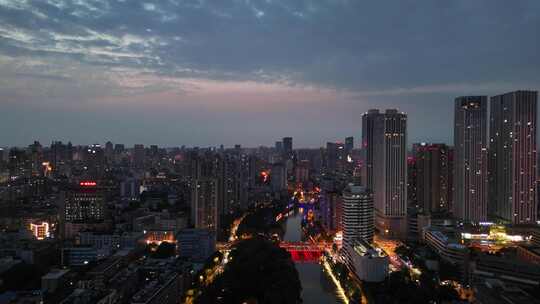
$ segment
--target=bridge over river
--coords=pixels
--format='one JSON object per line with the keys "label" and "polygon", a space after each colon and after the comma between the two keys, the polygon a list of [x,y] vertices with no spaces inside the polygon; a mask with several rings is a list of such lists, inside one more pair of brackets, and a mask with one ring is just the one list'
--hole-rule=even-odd
{"label": "bridge over river", "polygon": [[324,251],[331,248],[331,245],[324,243],[295,242],[288,242],[284,241],[280,243],[280,247],[288,251],[291,255],[294,262],[318,262],[321,256]]}

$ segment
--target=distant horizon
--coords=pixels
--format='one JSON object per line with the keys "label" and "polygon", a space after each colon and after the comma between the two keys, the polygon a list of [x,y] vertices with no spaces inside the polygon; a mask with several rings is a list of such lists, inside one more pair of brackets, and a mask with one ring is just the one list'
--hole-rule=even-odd
{"label": "distant horizon", "polygon": [[[393,109],[403,111],[398,107],[390,105],[386,107],[379,107],[373,106],[358,114],[357,124],[359,125],[358,131],[353,134],[344,136],[340,138],[335,137],[330,139],[321,141],[322,145],[318,147],[316,144],[306,145],[301,145],[296,148],[297,141],[301,136],[296,137],[293,135],[286,135],[282,137],[277,137],[266,144],[223,143],[225,148],[234,148],[234,145],[239,144],[244,148],[273,147],[276,141],[282,140],[283,137],[292,137],[294,149],[310,149],[325,148],[327,142],[344,142],[345,138],[350,136],[354,137],[354,148],[359,149],[358,143],[361,138],[361,116],[371,110],[379,110],[382,112],[389,109]],[[413,144],[426,142],[431,144],[440,143],[453,147],[453,128],[454,106],[455,98],[467,96],[488,96],[488,110],[487,131],[489,134],[489,117],[490,97],[516,91],[533,91],[538,92],[538,90],[532,89],[515,89],[492,95],[486,94],[455,95],[451,102],[451,120],[444,139],[441,138],[432,140],[425,138],[421,138],[417,135],[412,137],[415,140],[411,140],[411,121],[415,125],[415,121],[411,120],[411,113],[404,111],[407,115],[408,141],[408,149],[412,148]],[[132,147],[136,144],[142,144],[146,146],[157,145],[162,148],[176,148],[184,146],[187,148],[210,148],[214,147],[219,148],[222,143],[182,144],[171,144],[140,142],[131,141],[126,143],[121,141],[115,141],[107,139],[97,140],[90,140],[86,142],[82,140],[76,142],[71,140],[67,140],[55,138],[50,138],[45,141],[38,140],[43,146],[49,146],[54,141],[60,141],[66,144],[70,142],[75,146],[86,146],[94,144],[105,145],[106,141],[110,141],[114,144],[123,144],[128,148]],[[5,145],[5,143],[0,143],[0,148],[24,148],[33,143],[36,139],[30,139],[27,144],[22,143],[18,144]],[[540,118],[540,111],[536,116]],[[540,138],[540,131],[537,136]]]}
{"label": "distant horizon", "polygon": [[[194,145],[196,146],[181,144],[183,145],[156,145],[160,148],[168,149],[181,148],[183,147],[187,149],[199,148],[202,149],[215,148],[219,149],[222,144],[212,145]],[[74,147],[83,147],[96,144],[101,146],[103,149],[108,141],[101,143],[73,143],[72,141],[54,140],[55,141],[59,141],[65,144],[71,143]],[[432,144],[445,144],[449,146],[453,146],[453,143],[430,141],[420,141],[416,142],[408,142],[408,149],[412,147],[413,144],[419,144],[423,143]],[[134,143],[136,144],[127,144],[120,142],[116,142],[110,141],[114,144],[112,145],[121,144],[127,149],[133,149],[134,145],[141,144],[146,148],[156,144]],[[293,139],[293,150],[326,148],[326,142],[321,146],[314,146],[308,147],[304,146],[296,147],[294,143],[294,136]],[[272,148],[275,148],[274,144],[270,145],[245,146],[240,144],[242,149]],[[28,145],[18,146],[13,145],[9,146],[0,146],[0,149],[20,148],[19,149],[27,148],[35,142],[31,141]],[[45,147],[50,147],[52,142],[46,143],[39,140],[35,140]],[[361,149],[357,142],[356,138],[355,136],[354,145],[354,149],[357,150]],[[223,145],[225,149],[235,149],[235,144],[231,145]],[[344,141],[328,141],[334,143],[344,143]]]}

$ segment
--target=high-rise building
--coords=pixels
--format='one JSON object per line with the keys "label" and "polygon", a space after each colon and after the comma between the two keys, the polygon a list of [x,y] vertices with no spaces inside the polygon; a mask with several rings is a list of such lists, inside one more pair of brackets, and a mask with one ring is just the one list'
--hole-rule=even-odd
{"label": "high-rise building", "polygon": [[272,164],[270,180],[271,178],[271,187],[273,191],[282,191],[287,189],[287,182],[286,167],[282,164],[280,163]]}
{"label": "high-rise building", "polygon": [[346,137],[345,140],[345,150],[347,154],[347,155],[351,155],[352,151],[354,148],[354,137],[350,136],[352,137]]}
{"label": "high-rise building", "polygon": [[81,181],[78,186],[74,186],[70,189],[61,195],[64,199],[63,214],[65,221],[70,222],[92,222],[105,220],[105,202],[103,188],[99,187],[95,181]]}
{"label": "high-rise building", "polygon": [[87,168],[86,172],[87,176],[93,179],[100,179],[105,171],[105,160],[104,151],[99,144],[94,144],[87,147],[84,152],[84,161]]}
{"label": "high-rise building", "polygon": [[417,193],[417,169],[415,156],[416,154],[415,150],[415,146],[413,143],[413,150],[411,154],[407,159],[407,173],[408,177],[407,180],[408,188],[407,192],[408,198],[408,207],[412,207],[414,210],[418,209],[418,201],[416,197]]}
{"label": "high-rise building", "polygon": [[144,166],[146,154],[144,145],[140,144],[136,144],[134,145],[133,154],[133,163],[134,167],[139,168],[143,168]]}
{"label": "high-rise building", "polygon": [[277,153],[281,153],[283,149],[283,142],[281,141],[276,141],[275,144],[275,149]]}
{"label": "high-rise building", "polygon": [[217,176],[219,184],[219,208],[218,212],[220,216],[227,214],[229,214],[240,207],[240,162],[236,155],[232,154],[223,154],[216,158],[217,162]]}
{"label": "high-rise building", "polygon": [[372,109],[362,115],[362,141],[361,145],[362,153],[362,165],[361,180],[362,184],[369,190],[373,190],[373,169],[374,147],[374,127],[375,121],[381,114],[378,109]]}
{"label": "high-rise building", "polygon": [[328,142],[326,146],[326,166],[327,172],[332,173],[338,171],[343,171],[346,160],[346,153],[345,148],[343,143],[338,143]]}
{"label": "high-rise building", "polygon": [[61,236],[67,239],[75,237],[77,233],[83,230],[99,230],[104,229],[108,226],[105,222],[106,218],[106,212],[105,189],[99,186],[96,181],[82,181],[77,185],[71,186],[60,193],[59,202],[61,209],[60,219],[61,227]]}
{"label": "high-rise building", "polygon": [[516,224],[535,223],[537,216],[537,191],[536,187],[537,171],[537,133],[536,129],[537,123],[537,91],[516,91],[491,97],[490,116],[490,213],[498,219]]}
{"label": "high-rise building", "polygon": [[115,144],[114,147],[114,154],[119,155],[124,152],[125,148],[124,144]]}
{"label": "high-rise building", "polygon": [[289,158],[292,156],[293,148],[293,138],[291,137],[284,137],[282,140],[283,150],[283,154]]}
{"label": "high-rise building", "polygon": [[295,182],[300,183],[305,183],[309,181],[310,168],[310,164],[308,160],[302,160],[297,163],[297,164],[295,168]]}
{"label": "high-rise building", "polygon": [[454,203],[453,214],[458,219],[467,222],[477,222],[486,220],[487,216],[487,181],[488,177],[487,172],[487,96],[466,96],[455,98],[455,105],[454,130],[454,193],[453,197]]}
{"label": "high-rise building", "polygon": [[218,225],[218,183],[216,179],[212,178],[202,178],[195,181],[192,186],[192,198],[191,202],[192,218],[195,228],[202,229],[208,229],[216,232]]}
{"label": "high-rise building", "polygon": [[452,168],[450,156],[450,150],[448,146],[444,144],[430,144],[423,143],[413,145],[415,169],[416,170],[415,183],[415,187],[416,195],[413,196],[416,200],[416,204],[421,211],[428,214],[445,212],[449,211],[448,207],[451,205],[452,177]]}
{"label": "high-rise building", "polygon": [[72,160],[72,149],[71,144],[66,145],[59,141],[55,141],[51,143],[49,161],[52,168],[53,172],[57,173],[61,172],[60,168],[61,169],[63,165]]}
{"label": "high-rise building", "polygon": [[374,219],[373,198],[371,193],[364,187],[350,184],[343,192],[343,244],[346,248],[347,245],[352,246],[354,240],[361,239],[369,243],[373,242],[374,228]]}
{"label": "high-rise building", "polygon": [[407,117],[405,113],[401,113],[394,109],[387,109],[384,114],[376,115],[373,122],[372,133],[367,137],[372,137],[373,155],[373,165],[372,169],[373,179],[373,188],[375,207],[375,224],[377,229],[386,236],[394,238],[406,238],[407,191]]}
{"label": "high-rise building", "polygon": [[104,154],[107,161],[110,162],[113,160],[114,156],[114,146],[112,142],[108,141],[105,145]]}

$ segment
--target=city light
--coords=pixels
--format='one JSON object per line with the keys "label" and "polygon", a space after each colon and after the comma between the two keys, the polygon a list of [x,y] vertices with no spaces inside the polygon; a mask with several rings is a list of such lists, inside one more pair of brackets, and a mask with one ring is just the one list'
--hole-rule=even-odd
{"label": "city light", "polygon": [[322,264],[326,272],[329,276],[336,287],[338,294],[340,298],[345,304],[349,304],[349,300],[346,295],[345,291],[338,280],[333,273],[331,268],[326,258],[323,258]]}
{"label": "city light", "polygon": [[490,229],[489,233],[469,233],[467,232],[461,233],[461,238],[464,240],[471,240],[497,242],[522,242],[530,239],[530,236],[514,235],[508,235],[504,226],[498,226],[492,225],[494,226],[490,226]]}
{"label": "city light", "polygon": [[30,230],[31,230],[34,237],[38,240],[42,240],[46,238],[50,237],[49,223],[45,222],[43,222],[39,224],[30,223]]}

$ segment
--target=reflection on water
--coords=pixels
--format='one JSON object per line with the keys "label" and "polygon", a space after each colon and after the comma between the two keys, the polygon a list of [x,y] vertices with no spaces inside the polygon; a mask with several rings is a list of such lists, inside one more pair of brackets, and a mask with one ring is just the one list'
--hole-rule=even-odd
{"label": "reflection on water", "polygon": [[286,225],[286,232],[284,236],[284,240],[290,242],[298,242],[302,240],[302,236],[301,221],[302,221],[301,214],[294,214],[287,218]]}
{"label": "reflection on water", "polygon": [[[303,288],[302,293],[303,302],[307,304],[323,304],[342,303],[338,300],[337,291],[334,285],[324,273],[321,267],[318,263],[296,263],[296,269],[298,270],[301,283]],[[286,232],[284,236],[284,241],[295,242],[302,241],[302,233],[301,224],[302,218],[300,214],[297,214],[288,218],[286,224]]]}

